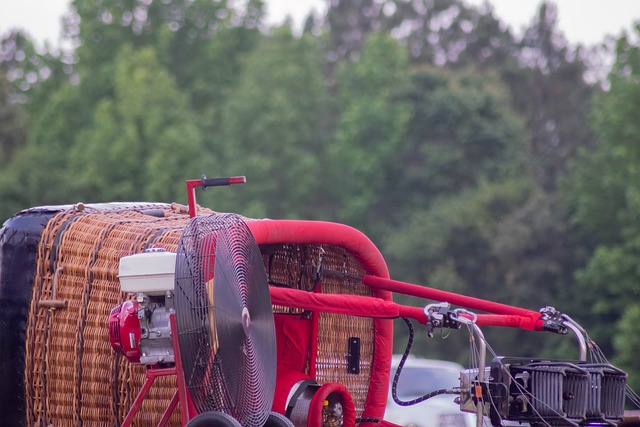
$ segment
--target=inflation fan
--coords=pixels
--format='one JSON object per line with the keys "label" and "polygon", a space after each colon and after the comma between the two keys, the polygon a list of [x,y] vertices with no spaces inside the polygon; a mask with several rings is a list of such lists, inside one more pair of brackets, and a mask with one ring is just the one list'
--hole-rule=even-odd
{"label": "inflation fan", "polygon": [[246,427],[262,427],[270,414],[275,386],[276,362],[276,343],[273,317],[266,275],[258,247],[248,227],[239,216],[230,213],[194,218],[184,229],[177,249],[175,307],[176,311],[179,343],[186,383],[198,412],[219,411],[230,414]]}

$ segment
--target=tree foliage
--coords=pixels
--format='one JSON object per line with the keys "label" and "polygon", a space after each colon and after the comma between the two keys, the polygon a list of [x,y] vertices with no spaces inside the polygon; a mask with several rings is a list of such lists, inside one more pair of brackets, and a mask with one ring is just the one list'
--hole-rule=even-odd
{"label": "tree foliage", "polygon": [[637,318],[637,301],[640,295],[640,274],[637,267],[640,237],[640,218],[637,213],[640,202],[640,153],[637,142],[640,137],[640,127],[636,118],[640,112],[640,48],[637,43],[640,28],[636,27],[635,32],[620,38],[616,48],[616,61],[609,77],[610,90],[597,98],[593,124],[598,137],[594,150],[583,150],[573,164],[571,178],[566,180],[565,192],[573,206],[573,218],[585,235],[584,240],[591,252],[587,265],[576,273],[579,302],[584,306],[590,307],[593,335],[607,351],[612,351],[614,344],[620,353],[619,360],[629,369],[633,369],[636,375],[640,374],[640,368],[630,355],[630,347],[640,328],[631,321]]}
{"label": "tree foliage", "polygon": [[91,124],[78,134],[74,146],[70,152],[70,167],[76,171],[76,179],[70,185],[76,195],[87,201],[97,201],[101,199],[124,200],[152,199],[157,200],[176,200],[182,193],[184,179],[197,175],[203,166],[200,161],[203,148],[202,139],[194,122],[186,96],[178,91],[175,83],[170,75],[162,69],[152,48],[142,48],[138,50],[125,46],[115,60],[114,96],[104,98],[96,105]]}
{"label": "tree foliage", "polygon": [[[586,81],[588,50],[569,44],[558,30],[556,7],[545,0],[522,36],[513,34],[488,3],[476,8],[458,0],[331,1],[325,17],[310,17],[301,36],[294,36],[289,23],[277,29],[266,26],[262,1],[158,0],[74,0],[65,20],[66,50],[36,49],[26,33],[5,34],[0,41],[0,211],[3,219],[28,206],[82,201],[153,200],[185,202],[184,180],[201,176],[247,175],[247,185],[209,191],[198,199],[214,209],[237,211],[248,216],[289,217],[342,221],[365,231],[380,247],[396,278],[534,309],[552,304],[586,324],[605,349],[628,369],[640,370],[635,360],[638,284],[640,177],[638,72],[640,65],[638,34],[621,37],[607,92]],[[488,332],[491,342],[505,354],[546,352],[557,357],[571,357],[557,341],[532,338],[515,331]],[[420,352],[456,358],[466,353],[464,342],[442,347],[419,338]],[[404,331],[399,330],[396,350],[401,350]]]}
{"label": "tree foliage", "polygon": [[255,51],[246,58],[242,75],[235,90],[231,92],[223,113],[222,141],[215,148],[215,156],[220,158],[222,174],[232,175],[247,174],[247,179],[255,183],[228,194],[230,206],[239,208],[243,205],[252,216],[314,217],[314,204],[319,203],[320,191],[323,187],[323,150],[327,140],[326,118],[327,112],[327,102],[322,72],[321,55],[316,41],[308,35],[297,40],[285,28],[279,30],[271,37],[262,39]]}
{"label": "tree foliage", "polygon": [[15,92],[5,73],[0,70],[0,166],[6,166],[10,163],[15,152],[26,143],[26,112],[17,104],[11,101],[15,96]]}
{"label": "tree foliage", "polygon": [[334,181],[331,186],[334,209],[332,217],[371,230],[376,228],[375,223],[380,222],[381,217],[370,212],[385,204],[384,193],[389,183],[395,179],[390,168],[404,143],[405,131],[410,115],[410,106],[407,98],[410,82],[407,53],[387,34],[373,33],[367,40],[358,59],[344,64],[339,71],[337,96],[339,117],[333,142],[328,145],[328,169]]}

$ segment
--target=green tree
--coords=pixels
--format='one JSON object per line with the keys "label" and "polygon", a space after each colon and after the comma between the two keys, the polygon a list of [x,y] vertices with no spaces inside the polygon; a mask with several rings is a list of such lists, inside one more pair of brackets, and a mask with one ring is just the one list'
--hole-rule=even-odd
{"label": "green tree", "polygon": [[[413,79],[414,89],[410,91],[411,116],[404,139],[394,157],[396,182],[388,183],[384,193],[386,204],[380,216],[390,225],[384,230],[382,249],[392,270],[399,279],[536,310],[547,305],[562,305],[575,261],[566,258],[571,243],[562,239],[567,235],[565,214],[557,197],[550,197],[535,180],[529,154],[526,133],[522,122],[509,108],[507,93],[496,75],[485,73],[483,77],[467,71],[444,72],[431,66],[416,69]],[[504,354],[528,355],[541,353],[543,344],[548,344],[545,351],[553,352],[558,343],[554,340],[516,331],[487,331],[488,337],[493,346]],[[417,345],[432,356],[457,358],[466,354],[463,341],[445,346],[434,346],[420,338]],[[401,326],[397,332],[399,339],[405,332]]]}
{"label": "green tree", "polygon": [[0,166],[6,167],[11,161],[16,151],[26,143],[27,134],[26,125],[27,115],[21,105],[16,102],[15,93],[11,84],[7,79],[5,73],[0,70]]}
{"label": "green tree", "polygon": [[480,77],[469,70],[453,73],[424,65],[413,72],[411,89],[408,95],[410,106],[410,117],[403,141],[393,158],[394,163],[392,173],[396,178],[390,185],[385,195],[389,208],[384,213],[393,224],[399,224],[405,216],[402,212],[414,212],[428,208],[440,197],[476,187],[482,179],[494,181],[526,168],[526,144],[517,118],[508,112],[505,103],[505,93],[499,81],[488,76]]}
{"label": "green tree", "polygon": [[22,103],[30,110],[34,110],[46,103],[47,99],[56,89],[60,85],[68,81],[71,69],[64,61],[70,60],[67,55],[56,49],[51,48],[47,45],[43,48],[37,48],[32,42],[29,36],[21,31],[15,31],[8,34],[0,40],[0,71],[12,84],[14,88],[14,101]]}
{"label": "green tree", "polygon": [[202,170],[201,155],[203,148],[201,137],[190,113],[186,97],[178,91],[172,78],[160,65],[152,48],[136,49],[125,47],[115,61],[114,96],[102,99],[96,106],[93,112],[92,123],[79,133],[71,154],[71,166],[75,171],[76,180],[69,184],[77,195],[88,201],[145,199],[170,201],[184,199],[184,180],[197,175]]}
{"label": "green tree", "polygon": [[[119,0],[99,2],[76,0],[65,20],[65,33],[72,46],[79,46],[73,53],[55,54],[37,52],[26,36],[16,32],[2,41],[0,67],[11,79],[14,94],[30,114],[28,139],[19,150],[13,145],[17,140],[3,142],[12,161],[0,174],[0,193],[3,197],[2,213],[7,215],[27,206],[46,203],[66,203],[70,200],[108,200],[121,197],[176,198],[185,178],[199,176],[203,171],[201,160],[207,156],[201,135],[208,135],[209,148],[215,145],[220,134],[220,112],[228,94],[240,74],[240,57],[255,45],[262,15],[262,3],[258,0],[237,7],[228,2],[142,2]],[[143,61],[142,68],[152,62],[148,75],[160,74],[155,80],[149,76],[141,78],[159,86],[156,94],[142,81],[142,87],[127,86],[127,71],[140,76],[142,70],[131,65],[124,66],[123,54],[131,54]],[[120,155],[145,155],[144,161],[126,159],[119,163],[114,159]],[[148,106],[135,102],[131,96],[159,103]],[[153,52],[152,57],[138,54],[146,45]],[[134,111],[134,117],[127,121],[128,111],[148,109],[146,117],[142,111]],[[131,122],[139,119],[141,129],[133,132]],[[118,177],[113,172],[119,168],[126,171]],[[98,165],[101,154],[109,161]],[[163,190],[172,178],[172,190]],[[134,180],[128,184],[120,183],[123,178]],[[105,181],[114,182],[114,188],[105,186]],[[166,94],[173,102],[160,100]],[[120,133],[120,126],[125,126],[127,134]],[[152,174],[152,164],[159,168]]]}
{"label": "green tree", "polygon": [[584,51],[579,47],[575,48],[569,45],[557,27],[557,8],[549,2],[543,2],[535,18],[521,41],[517,51],[518,69],[511,66],[505,67],[501,75],[511,91],[513,106],[525,118],[531,141],[531,157],[534,162],[536,179],[547,192],[555,193],[558,180],[566,171],[568,162],[575,157],[578,148],[593,146],[594,134],[587,121],[591,112],[591,100],[596,90],[595,85],[585,82],[584,77],[587,69],[583,59]]}
{"label": "green tree", "polygon": [[[640,74],[640,48],[633,37],[625,35],[618,40],[616,51],[616,61],[609,76],[610,90],[597,98],[594,115],[594,127],[598,137],[594,149],[582,151],[571,167],[572,175],[566,180],[564,191],[573,209],[573,218],[584,234],[582,240],[592,252],[586,267],[576,273],[578,303],[589,310],[589,326],[595,339],[607,353],[611,353],[613,348],[612,337],[616,336],[617,348],[621,353],[619,360],[636,375],[640,375],[637,364],[630,363],[628,349],[625,343],[638,334],[638,327],[634,331],[630,320],[635,318],[637,309],[634,305],[640,295],[638,284],[640,276],[637,266],[640,237],[640,219],[638,215],[640,204],[640,153],[637,142],[640,137],[640,127],[637,118],[640,113],[640,84],[637,79]],[[636,26],[634,36],[640,35],[640,28]]]}
{"label": "green tree", "polygon": [[0,41],[0,89],[2,101],[2,155],[0,175],[0,196],[3,201],[0,211],[0,216],[6,217],[18,210],[36,204],[68,202],[64,197],[69,195],[62,182],[69,173],[66,168],[68,147],[72,144],[74,133],[83,115],[78,105],[77,91],[70,85],[71,67],[64,62],[69,59],[66,55],[49,47],[35,48],[28,35],[21,32],[12,32]]}
{"label": "green tree", "polygon": [[338,71],[338,107],[339,115],[335,137],[328,148],[328,170],[330,174],[331,189],[334,211],[330,217],[355,225],[368,231],[374,231],[381,217],[371,213],[386,201],[379,199],[389,181],[393,181],[389,168],[403,141],[410,114],[410,105],[405,96],[410,86],[407,53],[389,35],[371,32],[357,60],[345,64]]}
{"label": "green tree", "polygon": [[69,168],[69,153],[76,135],[74,130],[80,127],[82,114],[78,111],[80,93],[77,86],[66,84],[53,94],[46,103],[39,108],[38,113],[33,115],[29,122],[29,132],[27,144],[15,152],[11,162],[7,167],[0,170],[0,199],[3,201],[0,212],[5,218],[19,210],[32,206],[58,203],[63,204],[78,200],[69,189],[68,181],[74,179],[75,171]]}
{"label": "green tree", "polygon": [[287,28],[281,28],[271,36],[262,38],[259,45],[246,59],[243,72],[237,87],[231,92],[223,114],[224,124],[221,141],[212,154],[220,160],[222,174],[247,176],[248,184],[231,191],[220,191],[215,194],[218,201],[243,213],[258,216],[314,218],[318,216],[316,205],[321,204],[321,190],[325,184],[322,158],[327,138],[327,97],[322,73],[323,59],[316,40],[307,34],[296,40]]}
{"label": "green tree", "polygon": [[640,305],[636,302],[631,302],[625,310],[616,327],[616,334],[614,337],[614,347],[617,353],[616,362],[618,363],[631,373],[628,380],[629,385],[635,390],[640,390],[640,363],[637,352],[640,347],[640,334],[638,334],[638,326],[640,323]]}
{"label": "green tree", "polygon": [[67,19],[66,32],[68,37],[79,46],[76,52],[78,59],[77,68],[80,78],[93,83],[89,95],[94,102],[113,94],[115,70],[114,60],[127,44],[135,48],[154,47],[159,61],[171,73],[180,90],[188,94],[192,111],[205,114],[202,121],[213,120],[212,105],[219,109],[221,95],[225,93],[221,88],[230,85],[238,73],[238,58],[254,46],[263,14],[263,6],[261,0],[251,0],[240,6],[234,1],[213,2],[208,0],[182,1],[156,1],[112,0],[108,1],[74,0],[73,4],[74,12]]}
{"label": "green tree", "polygon": [[394,13],[396,8],[395,2],[387,2],[387,11],[385,11],[385,3],[372,0],[366,0],[352,1],[338,0],[330,2],[324,22],[324,26],[328,34],[326,45],[329,61],[334,62],[344,59],[354,59],[367,39],[368,34],[373,31],[383,31],[387,29],[388,16]]}

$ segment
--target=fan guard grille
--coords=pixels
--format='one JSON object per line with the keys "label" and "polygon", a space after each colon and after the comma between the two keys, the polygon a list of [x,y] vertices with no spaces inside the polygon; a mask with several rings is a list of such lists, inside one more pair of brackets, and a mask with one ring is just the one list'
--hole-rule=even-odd
{"label": "fan guard grille", "polygon": [[199,412],[216,410],[232,415],[245,427],[263,427],[271,410],[275,386],[276,358],[275,329],[266,274],[259,249],[249,228],[240,216],[231,213],[194,217],[184,229],[177,248],[175,305],[179,344],[185,380],[195,406]]}

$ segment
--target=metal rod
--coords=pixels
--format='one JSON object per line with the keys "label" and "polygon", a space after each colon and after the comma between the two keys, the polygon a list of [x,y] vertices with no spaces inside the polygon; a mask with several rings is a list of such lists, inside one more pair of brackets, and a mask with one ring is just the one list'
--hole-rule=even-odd
{"label": "metal rod", "polygon": [[52,311],[58,308],[66,308],[68,304],[66,300],[59,300],[56,298],[57,296],[58,280],[59,274],[64,270],[60,265],[56,270],[54,274],[52,288],[52,292],[51,296],[49,300],[42,300],[38,301],[38,306],[48,308]]}
{"label": "metal rod", "polygon": [[[482,384],[485,380],[486,350],[486,342],[483,334],[481,330],[477,324],[473,323],[472,325],[474,332],[480,341],[479,346],[479,361],[478,382]],[[482,427],[483,423],[484,411],[484,404],[481,398],[477,396],[478,398],[478,402],[476,406],[476,427]]]}
{"label": "metal rod", "polygon": [[445,301],[455,305],[466,307],[471,309],[485,311],[491,313],[505,315],[512,315],[528,317],[540,318],[540,313],[526,309],[468,296],[442,290],[370,275],[364,275],[362,283],[370,287],[427,299],[438,301]]}
{"label": "metal rod", "polygon": [[582,331],[582,329],[571,320],[565,320],[564,325],[565,326],[574,333],[578,341],[579,345],[579,361],[587,361],[587,344],[586,339]]}
{"label": "metal rod", "polygon": [[186,183],[188,202],[189,214],[190,218],[195,218],[197,210],[196,205],[196,201],[195,188],[201,186],[201,180],[187,180]]}
{"label": "metal rod", "polygon": [[66,308],[67,306],[67,301],[65,300],[42,300],[38,302],[38,306],[47,308],[51,309],[62,308]]}

